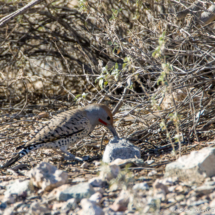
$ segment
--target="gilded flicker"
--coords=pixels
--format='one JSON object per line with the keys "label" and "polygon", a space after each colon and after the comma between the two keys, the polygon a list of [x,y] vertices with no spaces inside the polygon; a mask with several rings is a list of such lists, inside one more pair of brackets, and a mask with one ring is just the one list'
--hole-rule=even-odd
{"label": "gilded flicker", "polygon": [[22,146],[21,145],[22,150],[15,156],[2,166],[0,168],[4,168],[8,167],[12,165],[30,152],[39,148],[50,148],[54,150],[60,149],[62,154],[66,154],[68,155],[67,159],[71,159],[82,160],[82,159],[76,157],[67,151],[68,146],[80,140],[89,134],[93,131],[96,125],[102,125],[108,128],[112,132],[113,136],[118,138],[118,134],[113,126],[113,118],[112,114],[110,110],[107,106],[99,104],[92,104],[80,109],[73,110],[69,110],[61,113],[52,118],[29,142]]}

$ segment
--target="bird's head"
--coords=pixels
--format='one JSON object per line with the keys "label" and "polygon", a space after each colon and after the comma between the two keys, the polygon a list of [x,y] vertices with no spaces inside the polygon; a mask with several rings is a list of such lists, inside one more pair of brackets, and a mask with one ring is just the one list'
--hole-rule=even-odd
{"label": "bird's head", "polygon": [[110,130],[113,135],[113,136],[118,138],[118,135],[113,125],[113,116],[110,109],[106,106],[101,104],[94,104],[86,107],[87,116],[91,123],[94,128],[97,125],[102,125],[106,127]]}

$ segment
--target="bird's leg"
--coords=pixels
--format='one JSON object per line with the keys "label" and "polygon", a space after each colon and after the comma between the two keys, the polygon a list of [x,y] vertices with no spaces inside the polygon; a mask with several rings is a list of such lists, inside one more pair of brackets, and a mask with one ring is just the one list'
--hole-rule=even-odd
{"label": "bird's leg", "polygon": [[57,153],[64,157],[65,160],[72,160],[83,161],[83,159],[75,156],[67,151],[67,147],[63,146],[58,149],[62,150],[60,151],[55,150]]}

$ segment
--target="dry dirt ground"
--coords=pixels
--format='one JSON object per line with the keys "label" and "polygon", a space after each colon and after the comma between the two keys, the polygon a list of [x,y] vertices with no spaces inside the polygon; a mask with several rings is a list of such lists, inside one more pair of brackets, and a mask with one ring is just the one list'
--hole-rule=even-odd
{"label": "dry dirt ground", "polygon": [[[172,179],[164,185],[169,187],[169,191],[161,195],[158,200],[154,201],[156,194],[154,184],[157,179],[164,179],[165,165],[176,159],[171,153],[170,144],[156,149],[156,146],[150,146],[146,143],[136,144],[132,142],[141,149],[142,159],[145,161],[149,161],[149,165],[145,166],[138,166],[132,165],[122,168],[121,177],[114,183],[126,185],[114,189],[110,189],[110,184],[106,183],[103,187],[102,198],[100,202],[100,206],[106,214],[179,214],[185,214],[190,213],[195,214],[199,214],[203,211],[207,214],[213,214],[210,205],[214,203],[212,201],[215,194],[212,187],[211,192],[198,194],[194,191],[198,185],[187,184],[176,179]],[[6,187],[10,182],[16,179],[27,179],[26,173],[38,164],[42,162],[48,162],[54,165],[59,169],[67,172],[69,177],[68,183],[73,185],[87,181],[99,175],[100,168],[103,164],[98,165],[101,158],[105,147],[112,135],[102,127],[98,127],[91,135],[91,137],[87,137],[70,148],[70,152],[80,157],[89,156],[88,161],[84,163],[70,162],[64,161],[60,156],[51,150],[47,149],[42,149],[34,151],[25,157],[8,170],[1,170],[0,177],[0,196],[1,202],[0,209],[2,214],[26,214],[30,213],[28,210],[34,202],[42,202],[49,210],[48,214],[80,214],[82,206],[78,203],[76,209],[62,212],[60,203],[47,200],[48,192],[39,193],[39,189],[34,189],[34,193],[29,196],[25,196],[19,197],[11,203],[4,204],[4,195]],[[1,164],[5,163],[16,151],[16,147],[29,140],[32,135],[43,125],[46,123],[56,114],[67,109],[67,105],[55,103],[54,105],[46,103],[39,105],[28,105],[23,108],[11,109],[7,107],[1,109],[0,146],[0,156]],[[119,113],[115,117],[115,125],[120,137],[126,137],[128,131],[134,131],[140,129],[143,125],[139,122],[129,117],[122,120]],[[133,197],[132,205],[127,206],[123,209],[110,209],[122,190],[126,188]],[[182,155],[188,154],[194,150],[199,150],[204,147],[213,146],[212,140],[205,141],[187,144],[183,144],[182,149]],[[132,186],[141,182],[146,182],[149,188],[138,193],[132,193]],[[210,178],[206,181],[214,181],[214,178]],[[39,213],[44,214],[39,209]],[[151,147],[151,151],[147,149]],[[181,213],[184,209],[185,213]],[[120,212],[113,212],[118,211],[123,210]]]}

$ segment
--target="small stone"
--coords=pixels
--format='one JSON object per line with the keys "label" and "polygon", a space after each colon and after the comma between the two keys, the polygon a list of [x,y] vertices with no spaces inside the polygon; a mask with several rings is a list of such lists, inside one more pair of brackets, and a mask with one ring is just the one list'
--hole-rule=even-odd
{"label": "small stone", "polygon": [[130,200],[130,195],[129,191],[125,190],[122,190],[119,195],[119,197],[114,201],[116,202],[112,203],[114,204],[109,207],[116,212],[119,211],[126,211],[127,209],[128,204]]}
{"label": "small stone", "polygon": [[99,177],[104,181],[108,181],[108,182],[112,179],[116,178],[118,175],[120,171],[120,169],[118,165],[103,165],[101,168],[100,175]]}
{"label": "small stone", "polygon": [[180,201],[184,200],[185,198],[186,197],[182,194],[178,195],[176,195],[175,198],[175,200],[179,202]]}
{"label": "small stone", "polygon": [[43,162],[39,164],[34,168],[30,171],[29,176],[30,176],[34,186],[41,188],[42,188],[42,191],[49,191],[66,183],[68,179],[68,174],[65,172],[61,170],[59,170],[54,166],[49,163]]}
{"label": "small stone", "polygon": [[94,187],[101,187],[102,185],[102,181],[99,177],[95,177],[91,179],[87,182],[90,184]]}
{"label": "small stone", "polygon": [[96,193],[95,192],[93,188],[90,184],[86,183],[79,183],[81,184],[74,185],[69,187],[62,191],[58,193],[57,200],[62,201],[67,201],[69,199],[74,198],[78,201],[79,201],[84,198],[89,198],[92,194]]}
{"label": "small stone", "polygon": [[93,187],[94,191],[97,192],[101,193],[102,195],[106,192],[105,191],[103,188],[99,187]]}
{"label": "small stone", "polygon": [[38,119],[44,118],[48,118],[49,116],[50,115],[46,112],[42,112],[37,115]]}
{"label": "small stone", "polygon": [[138,183],[133,186],[133,190],[148,190],[149,189],[149,185],[145,182],[141,182],[143,183]]}
{"label": "small stone", "polygon": [[206,147],[198,151],[193,151],[188,155],[181,156],[181,157],[174,162],[171,163],[166,165],[165,173],[165,177],[175,176],[179,177],[180,180],[187,181],[194,181],[198,183],[202,182],[207,177],[211,177],[215,176],[215,148]]}
{"label": "small stone", "polygon": [[109,163],[117,159],[118,158],[124,159],[135,158],[140,158],[141,156],[141,154],[139,148],[135,146],[127,140],[122,138],[118,139],[116,138],[112,138],[106,147],[103,156],[102,161],[106,163]]}
{"label": "small stone", "polygon": [[152,179],[144,176],[142,176],[136,179],[139,181],[150,181]]}
{"label": "small stone", "polygon": [[146,164],[150,165],[156,161],[153,160],[149,160],[145,161]]}
{"label": "small stone", "polygon": [[98,192],[94,193],[89,199],[90,201],[95,203],[96,205],[100,205],[102,198],[102,194]]}
{"label": "small stone", "polygon": [[207,195],[213,192],[215,188],[215,187],[211,186],[203,185],[201,186],[196,188],[195,190],[196,194],[201,195]]}
{"label": "small stone", "polygon": [[153,184],[153,186],[154,196],[158,196],[159,193],[161,198],[161,199],[165,199],[166,198],[166,194],[169,192],[168,187],[160,182],[158,178]]}
{"label": "small stone", "polygon": [[96,167],[101,165],[101,162],[99,161],[94,161],[94,164]]}
{"label": "small stone", "polygon": [[165,178],[159,179],[159,182],[165,185],[171,186],[177,183],[178,182],[178,178],[176,177],[168,177],[170,178]]}
{"label": "small stone", "polygon": [[139,166],[144,166],[145,164],[143,160],[141,159],[132,158],[128,159],[123,159],[117,158],[117,159],[110,163],[110,165],[114,165],[113,164],[117,165],[121,168],[126,167],[124,166],[129,165],[130,167],[132,166],[136,166],[134,167]]}
{"label": "small stone", "polygon": [[71,181],[74,183],[81,183],[86,181],[86,178],[78,177],[74,179]]}
{"label": "small stone", "polygon": [[64,191],[65,190],[70,187],[72,186],[68,184],[63,184],[65,185],[62,185],[54,189],[49,193],[48,198],[53,199],[55,196],[57,200],[58,195],[59,197],[60,192]]}
{"label": "small stone", "polygon": [[95,215],[104,215],[104,213],[102,209],[94,203],[87,199],[82,199],[80,203],[81,207],[82,207],[82,211],[79,213],[82,215],[88,215],[86,214]]}
{"label": "small stone", "polygon": [[153,176],[157,174],[157,171],[155,170],[153,170],[149,172],[148,175],[148,176],[152,177],[150,176]]}
{"label": "small stone", "polygon": [[76,199],[72,198],[72,199],[67,200],[64,204],[61,209],[63,211],[68,210],[72,210],[70,209],[75,210],[77,208],[77,204]]}
{"label": "small stone", "polygon": [[66,203],[64,202],[59,202],[61,203],[58,202],[56,203],[54,203],[52,207],[53,210],[58,210],[62,208],[62,206]]}
{"label": "small stone", "polygon": [[30,209],[30,214],[35,215],[39,215],[47,213],[50,213],[50,211],[44,204],[35,202],[31,204]]}
{"label": "small stone", "polygon": [[200,201],[196,201],[190,204],[189,206],[191,207],[198,206],[202,204],[208,203],[208,200],[198,200]]}

